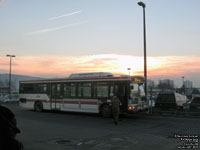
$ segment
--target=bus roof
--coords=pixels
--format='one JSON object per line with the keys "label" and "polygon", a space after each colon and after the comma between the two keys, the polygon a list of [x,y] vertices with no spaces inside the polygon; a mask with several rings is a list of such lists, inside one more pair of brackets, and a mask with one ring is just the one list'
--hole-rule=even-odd
{"label": "bus roof", "polygon": [[94,81],[125,81],[132,80],[133,82],[142,83],[146,80],[144,80],[144,77],[140,76],[124,76],[116,77],[109,75],[107,76],[90,76],[86,77],[70,76],[66,78],[60,78],[48,79],[34,80],[30,80],[18,81],[21,83],[50,83],[55,82],[53,83],[60,82],[74,82],[91,81],[89,82]]}
{"label": "bus roof", "polygon": [[96,77],[113,77],[115,76],[111,73],[107,72],[96,72],[94,73],[82,73],[72,74],[68,77],[71,78],[81,78]]}

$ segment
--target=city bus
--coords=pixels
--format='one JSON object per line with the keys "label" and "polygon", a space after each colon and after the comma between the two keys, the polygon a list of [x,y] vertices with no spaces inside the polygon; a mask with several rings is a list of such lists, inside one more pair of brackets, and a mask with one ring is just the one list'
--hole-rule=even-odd
{"label": "city bus", "polygon": [[146,110],[148,106],[147,105],[145,100],[144,83],[144,77],[140,76],[121,76],[117,77],[110,73],[104,72],[100,72],[98,73],[85,73],[73,74],[66,78],[48,79],[39,80],[19,81],[19,93],[20,97],[19,99],[19,103],[21,107],[34,110],[40,112],[44,110],[54,110],[74,112],[97,113],[101,114],[104,117],[111,117],[111,100],[113,96],[117,96],[120,100],[120,109],[121,113],[132,113]]}

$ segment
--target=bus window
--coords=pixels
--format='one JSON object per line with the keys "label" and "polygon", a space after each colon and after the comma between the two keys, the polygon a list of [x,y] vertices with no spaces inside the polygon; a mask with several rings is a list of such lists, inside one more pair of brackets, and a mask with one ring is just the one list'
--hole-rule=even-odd
{"label": "bus window", "polygon": [[95,96],[100,97],[108,97],[108,86],[101,85],[97,85],[95,88]]}
{"label": "bus window", "polygon": [[78,87],[78,96],[81,97],[91,97],[91,83],[81,83],[83,84],[79,84]]}
{"label": "bus window", "polygon": [[52,87],[52,97],[60,97],[61,95],[61,84],[53,84]]}
{"label": "bus window", "polygon": [[145,96],[144,86],[143,85],[139,85],[139,88],[140,96]]}
{"label": "bus window", "polygon": [[110,97],[113,97],[114,95],[114,86],[110,86]]}
{"label": "bus window", "polygon": [[60,96],[61,94],[61,85],[59,84],[57,84],[57,96]]}
{"label": "bus window", "polygon": [[71,83],[70,86],[70,95],[71,97],[75,97],[76,95],[76,85],[73,83]]}
{"label": "bus window", "polygon": [[116,97],[118,94],[118,85],[115,85],[115,89],[114,94]]}
{"label": "bus window", "polygon": [[121,96],[125,96],[125,86],[124,85],[118,86],[116,84],[115,89],[115,95],[121,97]]}
{"label": "bus window", "polygon": [[32,93],[36,92],[36,89],[34,84],[25,84],[21,86],[20,91],[22,93]]}
{"label": "bus window", "polygon": [[135,84],[131,83],[130,86],[132,87],[131,90],[133,93],[138,93],[138,88],[139,88],[138,84]]}
{"label": "bus window", "polygon": [[40,84],[38,85],[39,93],[46,93],[47,91],[47,84]]}
{"label": "bus window", "polygon": [[63,90],[64,94],[63,92],[64,96],[65,97],[70,97],[70,85],[66,84],[64,84]]}

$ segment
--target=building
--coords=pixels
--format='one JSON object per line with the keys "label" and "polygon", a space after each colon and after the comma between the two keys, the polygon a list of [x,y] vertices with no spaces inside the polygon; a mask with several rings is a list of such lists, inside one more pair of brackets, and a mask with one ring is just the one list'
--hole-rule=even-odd
{"label": "building", "polygon": [[188,89],[193,87],[193,85],[192,81],[187,80],[185,81],[184,82],[184,88]]}
{"label": "building", "polygon": [[150,89],[151,88],[155,88],[155,84],[153,80],[149,80],[148,78],[147,83],[147,88]]}
{"label": "building", "polygon": [[163,80],[159,80],[158,88],[165,89],[174,89],[174,81],[173,80],[165,79]]}

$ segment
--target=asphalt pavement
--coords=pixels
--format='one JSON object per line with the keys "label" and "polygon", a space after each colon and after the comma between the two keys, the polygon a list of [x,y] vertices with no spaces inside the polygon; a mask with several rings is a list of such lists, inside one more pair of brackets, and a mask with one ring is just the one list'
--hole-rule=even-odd
{"label": "asphalt pavement", "polygon": [[112,118],[103,118],[95,114],[86,114],[63,112],[58,112],[46,111],[41,113],[23,109],[16,104],[5,105],[15,113],[18,125],[22,133],[16,137],[23,143],[25,150],[97,150],[147,150],[172,150],[184,148],[187,149],[199,149],[200,125],[200,117],[178,117],[167,115],[169,116],[136,115],[120,116],[119,124],[116,126],[113,122]]}

